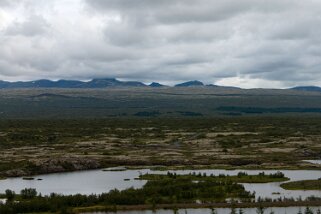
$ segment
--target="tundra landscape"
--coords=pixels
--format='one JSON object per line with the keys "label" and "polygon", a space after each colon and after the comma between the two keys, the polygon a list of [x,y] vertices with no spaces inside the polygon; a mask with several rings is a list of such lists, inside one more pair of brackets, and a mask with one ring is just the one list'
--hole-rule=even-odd
{"label": "tundra landscape", "polygon": [[0,0],[0,214],[195,214],[321,214],[321,1],[315,0],[196,0],[13,0]]}
{"label": "tundra landscape", "polygon": [[1,175],[6,176],[23,176],[35,173],[45,173],[99,168],[118,165],[131,167],[152,166],[175,168],[199,168],[203,167],[218,168],[235,168],[290,169],[319,168],[318,164],[309,163],[303,160],[319,159],[321,155],[320,138],[321,101],[319,92],[304,92],[292,90],[252,90],[228,89],[217,87],[167,88],[157,89],[145,88],[79,89],[12,89],[2,91],[1,98],[2,121],[1,125]]}
{"label": "tundra landscape", "polygon": [[[98,169],[110,173],[131,170],[150,169],[156,173],[176,172],[178,170],[281,170],[321,170],[318,161],[321,155],[320,139],[321,113],[320,93],[316,91],[291,89],[276,90],[264,89],[245,89],[203,85],[201,86],[165,87],[156,88],[149,86],[133,87],[79,88],[7,88],[1,90],[1,140],[0,177],[5,180],[17,177],[28,182],[41,182],[34,177],[46,174]],[[119,201],[113,202],[99,198],[76,205],[67,201],[76,199],[61,197],[62,208],[49,206],[40,207],[36,204],[43,203],[41,196],[29,196],[33,199],[21,199],[20,208],[15,205],[4,205],[3,210],[13,209],[23,211],[28,206],[32,212],[39,210],[49,210],[74,212],[111,211],[118,209],[147,209],[185,207],[195,207],[192,201],[196,199],[205,201],[202,207],[230,207],[225,201],[228,197],[244,198],[232,206],[241,207],[273,206],[318,205],[319,199],[306,199],[302,201],[285,197],[281,200],[257,198],[254,193],[241,186],[224,187],[222,182],[229,182],[225,185],[244,183],[270,183],[281,182],[284,189],[320,189],[311,187],[319,180],[289,182],[283,173],[275,178],[262,174],[257,179],[255,174],[249,176],[245,171],[239,173],[236,180],[232,176],[220,174],[213,181],[206,179],[214,185],[212,191],[214,195],[195,186],[190,190],[205,193],[200,195],[194,193],[179,200],[170,199],[160,191],[157,196],[126,203],[122,197],[138,197],[142,191],[152,191],[147,189],[130,192],[120,192]],[[176,182],[176,176],[170,174],[168,178],[164,177],[151,177],[147,174],[142,174],[140,180],[153,180],[146,184],[155,188],[163,182]],[[177,182],[166,186],[174,185],[172,191],[179,195],[188,193],[180,193],[175,185],[190,185],[184,182],[200,181],[197,173],[194,178],[177,175]],[[239,193],[227,192],[221,195],[216,195],[215,185],[228,189],[241,188]],[[26,201],[33,200],[32,205],[26,205]],[[30,197],[21,195],[16,197]],[[107,82],[111,80],[99,80]]]}

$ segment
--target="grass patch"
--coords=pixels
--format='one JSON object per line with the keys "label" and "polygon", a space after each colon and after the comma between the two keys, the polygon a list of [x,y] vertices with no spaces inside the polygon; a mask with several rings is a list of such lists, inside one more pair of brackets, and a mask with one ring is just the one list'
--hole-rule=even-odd
{"label": "grass patch", "polygon": [[321,179],[319,180],[305,180],[289,182],[279,185],[284,189],[289,190],[321,190]]}
{"label": "grass patch", "polygon": [[193,181],[203,182],[207,181],[224,182],[229,181],[227,182],[244,183],[259,183],[280,182],[289,180],[289,178],[285,177],[283,173],[279,172],[272,174],[265,174],[264,172],[260,173],[257,175],[248,175],[247,173],[241,172],[236,175],[237,176],[232,176],[221,174],[217,176],[216,176],[212,174],[209,176],[208,175],[199,173],[199,174],[192,173],[185,175],[178,175],[174,173],[167,173],[166,175],[156,174],[148,174],[140,175],[140,179],[145,180],[162,180],[170,178],[180,178],[189,179]]}

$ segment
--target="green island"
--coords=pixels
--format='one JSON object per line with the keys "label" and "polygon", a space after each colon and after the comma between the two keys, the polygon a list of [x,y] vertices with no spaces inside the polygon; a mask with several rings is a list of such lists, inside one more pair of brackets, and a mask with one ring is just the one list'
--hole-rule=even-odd
{"label": "green island", "polygon": [[280,182],[289,180],[289,178],[285,177],[283,173],[282,172],[278,172],[271,174],[266,174],[262,172],[256,175],[248,175],[247,173],[243,172],[239,172],[237,175],[233,176],[222,174],[216,176],[212,174],[208,176],[204,173],[205,174],[197,173],[199,174],[194,173],[196,172],[185,175],[176,175],[178,174],[168,172],[166,175],[162,174],[148,174],[140,175],[139,179],[146,180],[154,180],[152,181],[158,180],[162,180],[170,178],[176,178],[176,177],[188,179],[201,182],[202,181],[211,181],[224,182],[226,181],[238,183],[259,183]]}
{"label": "green island", "polygon": [[319,179],[317,180],[306,180],[296,181],[284,183],[280,185],[283,189],[290,190],[321,190],[321,180]]}

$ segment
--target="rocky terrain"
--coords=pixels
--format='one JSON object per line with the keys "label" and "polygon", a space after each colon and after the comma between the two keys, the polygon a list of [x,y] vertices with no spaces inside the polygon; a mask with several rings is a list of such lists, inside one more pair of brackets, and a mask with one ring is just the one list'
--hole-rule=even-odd
{"label": "rocky terrain", "polygon": [[164,119],[160,118],[140,119],[70,120],[35,120],[3,121],[0,125],[2,131],[0,135],[0,176],[6,177],[90,169],[118,166],[137,167],[147,167],[152,166],[160,168],[233,168],[262,169],[319,169],[319,165],[306,162],[302,160],[321,159],[321,136],[319,131],[321,127],[320,118],[262,117],[243,118],[213,118],[209,119],[199,118]]}

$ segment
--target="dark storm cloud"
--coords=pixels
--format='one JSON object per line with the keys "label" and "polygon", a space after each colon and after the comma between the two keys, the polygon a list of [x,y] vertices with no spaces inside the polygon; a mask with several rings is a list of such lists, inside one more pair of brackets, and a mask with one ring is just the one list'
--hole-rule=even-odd
{"label": "dark storm cloud", "polygon": [[223,1],[209,0],[163,0],[159,1],[143,0],[72,0],[67,2],[62,0],[48,1],[44,0],[34,1],[30,0],[14,1],[0,0],[0,78],[10,80],[48,78],[89,79],[97,77],[116,77],[147,82],[156,81],[173,84],[179,81],[198,79],[205,82],[248,87],[284,87],[311,84],[321,85],[321,36],[321,2],[313,0],[302,1],[296,0],[239,0],[227,0]]}

